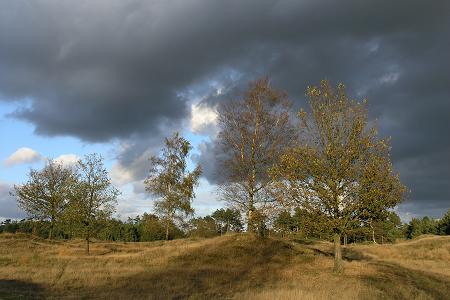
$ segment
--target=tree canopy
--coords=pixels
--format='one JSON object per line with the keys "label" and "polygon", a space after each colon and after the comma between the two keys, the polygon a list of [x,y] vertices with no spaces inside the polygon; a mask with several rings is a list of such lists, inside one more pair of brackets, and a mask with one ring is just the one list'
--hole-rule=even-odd
{"label": "tree canopy", "polygon": [[222,176],[219,188],[223,199],[231,205],[236,207],[246,214],[247,220],[247,227],[248,231],[255,231],[257,224],[253,221],[257,208],[262,209],[264,204],[273,199],[268,192],[268,188],[272,181],[267,171],[278,159],[279,155],[287,145],[291,143],[295,134],[289,120],[291,104],[285,93],[273,89],[267,79],[261,79],[251,84],[249,88],[241,99],[222,103],[219,108],[218,126],[220,131],[218,137],[223,159],[219,162]]}
{"label": "tree canopy", "polygon": [[48,160],[41,171],[31,169],[29,173],[29,180],[24,184],[14,186],[14,191],[13,195],[16,197],[19,207],[23,209],[31,218],[41,220],[50,220],[49,238],[52,239],[54,231],[55,225],[60,219],[72,196],[74,191],[73,189],[75,178],[71,170],[52,160]]}
{"label": "tree canopy", "polygon": [[100,218],[109,218],[114,211],[118,195],[121,193],[113,186],[103,163],[103,158],[97,154],[85,155],[84,159],[78,161],[75,172],[76,180],[76,184],[75,193],[70,203],[69,208],[66,213],[68,217],[78,228],[84,236],[86,241],[86,250],[89,254],[89,244],[95,221]]}
{"label": "tree canopy", "polygon": [[359,102],[349,99],[343,84],[339,84],[335,90],[328,81],[324,80],[319,86],[308,87],[307,94],[310,112],[300,110],[298,114],[299,120],[300,141],[299,145],[287,149],[278,164],[270,171],[277,184],[275,195],[284,204],[289,203],[300,206],[325,220],[322,225],[332,229],[335,235],[335,255],[336,259],[335,270],[339,273],[342,268],[340,254],[340,237],[348,230],[362,223],[371,221],[402,201],[406,190],[405,186],[400,182],[399,174],[394,172],[389,154],[390,148],[388,139],[378,139],[376,127],[368,123],[367,101]]}

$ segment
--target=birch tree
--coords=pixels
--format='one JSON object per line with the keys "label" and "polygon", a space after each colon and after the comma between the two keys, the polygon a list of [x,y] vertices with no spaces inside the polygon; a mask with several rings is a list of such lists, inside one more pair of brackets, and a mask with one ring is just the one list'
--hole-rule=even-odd
{"label": "birch tree", "polygon": [[224,103],[218,109],[219,114],[218,123],[220,130],[218,137],[220,148],[225,158],[219,161],[221,176],[219,186],[219,192],[224,200],[244,213],[247,219],[247,231],[255,232],[257,226],[255,218],[257,214],[256,210],[272,200],[268,190],[272,180],[267,171],[277,160],[282,150],[293,142],[295,133],[291,125],[289,117],[291,105],[285,93],[274,90],[267,79],[261,79],[251,84],[248,90],[241,99]]}
{"label": "birch tree", "polygon": [[191,149],[190,143],[176,132],[171,138],[165,138],[165,146],[161,151],[160,156],[152,156],[150,159],[151,165],[148,177],[144,183],[148,192],[159,197],[154,203],[155,211],[164,219],[166,240],[168,240],[170,235],[169,228],[176,218],[181,218],[185,215],[192,214],[194,210],[191,205],[191,201],[195,197],[194,188],[198,183],[199,178],[201,174],[201,167],[197,166],[193,171],[189,172],[186,160]]}

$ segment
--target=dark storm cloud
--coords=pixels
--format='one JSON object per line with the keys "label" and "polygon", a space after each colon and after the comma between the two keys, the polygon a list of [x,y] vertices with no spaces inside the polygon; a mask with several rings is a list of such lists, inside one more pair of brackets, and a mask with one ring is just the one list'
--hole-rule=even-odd
{"label": "dark storm cloud", "polygon": [[[304,105],[304,91],[307,85],[316,84],[323,78],[344,82],[355,97],[369,99],[371,117],[379,120],[380,134],[393,136],[393,161],[412,190],[410,206],[433,203],[443,209],[449,206],[450,142],[448,138],[450,103],[450,1],[432,1],[297,1],[232,0],[224,1],[189,0],[169,1],[27,1],[11,0],[0,3],[0,98],[13,101],[28,100],[30,104],[12,114],[36,125],[36,132],[43,135],[72,135],[87,141],[105,141],[117,138],[132,146],[119,152],[119,162],[132,169],[136,178],[144,176],[139,161],[148,147],[155,147],[171,129],[180,127],[189,115],[188,98],[182,94],[196,85],[207,85],[212,81],[218,82],[224,87],[221,94],[212,94],[204,103],[211,105],[233,96],[247,86],[247,81],[268,74],[274,86],[288,92],[297,106]],[[206,156],[215,145],[202,148],[204,156],[197,158],[206,164],[215,160]],[[213,183],[214,171],[204,172]]]}

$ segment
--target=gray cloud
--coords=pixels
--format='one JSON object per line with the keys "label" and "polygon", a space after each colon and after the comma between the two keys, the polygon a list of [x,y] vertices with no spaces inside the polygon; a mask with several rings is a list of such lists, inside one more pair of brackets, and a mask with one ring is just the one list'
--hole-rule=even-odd
{"label": "gray cloud", "polygon": [[26,217],[25,212],[18,208],[16,200],[10,193],[12,190],[12,186],[4,182],[0,182],[0,220],[3,219],[13,218],[14,219],[21,219]]}
{"label": "gray cloud", "polygon": [[[371,118],[379,118],[381,135],[391,135],[393,140],[393,159],[405,182],[412,190],[409,208],[420,211],[420,206],[432,204],[444,211],[450,204],[449,182],[450,178],[450,142],[448,137],[450,102],[450,61],[446,59],[450,50],[450,1],[436,0],[431,4],[424,1],[330,1],[277,1],[273,0],[229,1],[180,0],[176,1],[103,0],[86,2],[46,0],[32,1],[10,0],[0,3],[0,99],[28,103],[11,115],[33,123],[38,134],[51,136],[70,135],[89,142],[118,140],[133,146],[119,152],[118,159],[123,166],[132,170],[134,179],[144,177],[143,153],[161,146],[162,137],[172,130],[181,128],[190,114],[188,91],[200,86],[205,90],[214,83],[223,87],[223,94],[212,93],[203,102],[210,106],[234,96],[247,85],[247,81],[268,74],[275,87],[286,90],[297,106],[304,106],[304,90],[307,85],[316,84],[323,78],[346,83],[352,95],[369,98]],[[203,155],[197,159],[204,163],[206,177],[214,183],[214,173],[207,165],[214,158]],[[210,155],[214,145],[208,145],[202,153]]]}
{"label": "gray cloud", "polygon": [[202,167],[202,175],[207,179],[209,183],[214,184],[219,184],[221,176],[220,167],[217,162],[220,158],[220,151],[218,151],[219,147],[216,139],[211,142],[205,142],[200,144],[198,148],[200,154],[195,154],[191,157],[194,162],[198,164]]}

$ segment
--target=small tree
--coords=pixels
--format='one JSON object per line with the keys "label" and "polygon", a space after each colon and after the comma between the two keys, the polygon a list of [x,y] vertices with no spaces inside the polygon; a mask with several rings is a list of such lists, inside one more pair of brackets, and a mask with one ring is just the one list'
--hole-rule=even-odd
{"label": "small tree", "polygon": [[190,221],[191,229],[189,233],[190,236],[197,237],[207,237],[205,238],[217,236],[216,235],[218,234],[217,229],[217,227],[214,219],[210,216],[204,216],[206,217],[201,217],[195,218]]}
{"label": "small tree", "polygon": [[276,219],[274,224],[276,229],[281,233],[282,237],[285,237],[291,232],[294,225],[294,221],[289,211],[285,210],[280,213]]}
{"label": "small tree", "polygon": [[438,221],[435,219],[426,216],[422,218],[422,233],[425,234],[437,234],[438,230]]}
{"label": "small tree", "polygon": [[314,214],[323,217],[322,227],[332,229],[334,236],[335,272],[342,272],[343,268],[341,254],[341,236],[350,229],[380,216],[382,212],[397,205],[403,199],[406,189],[393,169],[389,155],[390,147],[387,139],[378,139],[375,127],[369,127],[366,102],[361,103],[348,99],[344,85],[340,84],[336,90],[326,81],[322,81],[320,87],[308,87],[307,92],[311,113],[307,114],[304,110],[299,111],[301,144],[288,150],[282,157],[280,164],[271,171],[277,182],[276,196],[282,201],[291,201]]}
{"label": "small tree", "polygon": [[267,191],[272,181],[267,171],[277,160],[282,150],[293,141],[294,131],[289,120],[289,112],[292,105],[284,93],[274,90],[267,79],[261,79],[250,85],[249,89],[241,100],[223,103],[219,108],[219,115],[218,122],[220,130],[218,137],[224,159],[220,160],[222,178],[219,187],[223,199],[241,210],[247,216],[247,231],[254,232],[258,223],[253,221],[253,216],[257,215],[258,206],[273,200]]}
{"label": "small tree", "polygon": [[319,212],[315,211],[311,211],[300,207],[296,207],[293,214],[292,219],[294,229],[300,237],[307,239],[311,238],[326,239],[330,237],[330,229],[322,225],[326,221],[326,216]]}
{"label": "small tree", "polygon": [[150,158],[151,166],[148,178],[145,180],[146,190],[155,195],[162,198],[155,200],[155,211],[164,218],[166,233],[166,240],[169,240],[169,227],[176,217],[182,217],[179,213],[187,215],[194,213],[191,204],[191,200],[195,197],[194,188],[198,183],[199,176],[201,175],[201,169],[198,165],[191,173],[187,169],[186,159],[192,147],[189,142],[177,133],[170,138],[165,138],[165,147],[162,151],[160,156],[153,156]]}
{"label": "small tree", "polygon": [[438,223],[437,230],[438,234],[443,235],[450,235],[450,209],[449,209],[444,216],[440,219]]}
{"label": "small tree", "polygon": [[230,208],[225,209],[221,208],[213,212],[214,213],[210,216],[214,219],[220,233],[221,235],[225,232],[233,231],[238,232],[242,230],[243,224],[242,226],[241,215],[239,210]]}
{"label": "small tree", "polygon": [[15,185],[13,195],[16,197],[19,207],[23,209],[31,218],[39,220],[48,220],[50,224],[48,238],[52,240],[54,233],[55,225],[60,220],[72,194],[74,179],[73,173],[71,169],[66,168],[52,160],[48,160],[44,168],[40,172],[31,168],[28,182],[22,185]]}
{"label": "small tree", "polygon": [[388,242],[394,242],[399,238],[402,236],[402,223],[400,217],[394,212],[389,212],[387,218],[381,222],[382,224],[382,241],[383,243],[385,238]]}
{"label": "small tree", "polygon": [[417,218],[413,218],[407,226],[406,229],[406,235],[408,239],[412,239],[417,237],[421,235],[423,231],[422,225],[422,221],[421,220]]}
{"label": "small tree", "polygon": [[140,237],[140,241],[150,241],[161,240],[165,239],[165,227],[163,223],[159,219],[157,215],[144,213],[142,216],[139,226]]}
{"label": "small tree", "polygon": [[108,218],[114,211],[117,198],[120,193],[116,188],[112,186],[111,181],[105,168],[104,169],[103,158],[97,154],[91,154],[85,156],[83,160],[78,161],[76,170],[77,180],[76,191],[70,204],[70,208],[67,212],[68,218],[74,221],[72,224],[77,224],[86,241],[86,253],[89,254],[90,250],[90,239],[93,233],[94,226],[96,221],[101,218]]}
{"label": "small tree", "polygon": [[416,238],[417,237],[423,234],[437,234],[440,232],[439,225],[439,221],[438,221],[427,216],[426,216],[421,219],[415,218],[413,218],[407,226],[406,229],[406,237],[410,239]]}

